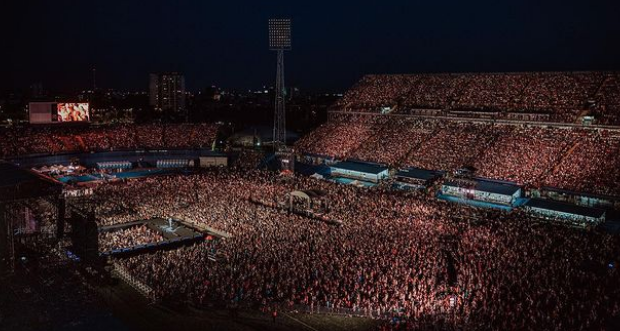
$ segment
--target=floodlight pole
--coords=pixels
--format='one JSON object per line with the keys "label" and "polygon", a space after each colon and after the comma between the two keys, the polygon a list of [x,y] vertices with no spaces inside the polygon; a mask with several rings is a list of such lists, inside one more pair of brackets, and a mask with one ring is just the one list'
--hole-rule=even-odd
{"label": "floodlight pole", "polygon": [[277,52],[277,66],[276,75],[275,98],[274,118],[273,139],[274,149],[277,151],[286,146],[286,112],[285,101],[286,95],[284,75],[284,50],[280,49]]}
{"label": "floodlight pole", "polygon": [[284,52],[291,50],[291,23],[290,19],[269,19],[269,49],[277,52],[277,63],[274,105],[273,147],[276,152],[286,149],[286,120],[285,115],[286,109],[285,105],[286,101],[286,90],[284,76]]}

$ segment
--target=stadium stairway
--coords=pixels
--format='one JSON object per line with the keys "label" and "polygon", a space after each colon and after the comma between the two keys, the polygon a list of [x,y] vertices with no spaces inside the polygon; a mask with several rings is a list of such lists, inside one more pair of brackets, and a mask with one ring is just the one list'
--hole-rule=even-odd
{"label": "stadium stairway", "polygon": [[[373,135],[369,135],[368,137],[362,140],[361,141],[358,145],[350,150],[347,154],[343,156],[343,159],[348,160],[351,158],[351,155],[355,155],[359,150],[364,148],[366,147],[366,143],[372,139],[373,139]],[[377,133],[379,136],[383,131],[387,129],[383,127],[380,127],[378,131],[373,131],[373,133]],[[358,161],[366,161],[364,160],[355,160]]]}
{"label": "stadium stairway", "polygon": [[346,111],[350,110],[351,106],[352,106],[353,102],[350,102],[346,104],[341,108],[344,109]]}
{"label": "stadium stairway", "polygon": [[78,135],[76,135],[76,139],[79,145],[80,149],[80,150],[84,151],[88,151],[88,148],[84,142],[82,136]]}
{"label": "stadium stairway", "polygon": [[532,77],[528,77],[527,80],[527,81],[523,86],[522,88],[516,96],[516,97],[518,100],[522,100],[526,90],[527,90],[532,83],[534,79]]}
{"label": "stadium stairway", "polygon": [[459,105],[464,93],[469,87],[473,82],[473,78],[467,78],[467,81],[457,89],[453,91],[453,92],[448,98],[447,102],[450,108],[451,107],[457,105]]}
{"label": "stadium stairway", "polygon": [[589,115],[591,111],[589,109],[585,109],[583,110],[578,114],[576,119],[576,123],[579,123],[580,119],[585,116]]}
{"label": "stadium stairway", "polygon": [[60,140],[61,141],[63,146],[62,150],[64,151],[73,152],[79,151],[81,150],[77,143],[69,137],[65,136],[59,136]]}
{"label": "stadium stairway", "polygon": [[[480,133],[482,134],[478,137],[485,140],[485,135],[487,138],[489,140],[484,143],[489,146],[494,146],[499,138],[501,134],[492,130],[491,129],[488,136],[486,133]],[[476,161],[481,159],[484,154],[488,152],[487,150],[481,149],[477,154],[472,156],[471,158],[467,160],[466,164],[469,165],[473,165],[477,162]]]}
{"label": "stadium stairway", "polygon": [[411,144],[409,149],[408,151],[402,159],[397,162],[397,166],[404,167],[411,166],[411,165],[410,163],[409,165],[407,160],[410,160],[411,154],[422,147],[427,143],[432,140],[432,138],[442,129],[434,129],[427,140],[421,140],[414,144]]}
{"label": "stadium stairway", "polygon": [[390,106],[390,111],[389,111],[383,114],[388,114],[396,112],[396,111],[399,107],[399,104],[398,103],[396,104],[391,107]]}
{"label": "stadium stairway", "polygon": [[603,87],[609,83],[613,84],[613,76],[608,76],[603,79],[600,84],[595,91],[591,97],[590,95],[590,99],[595,100],[597,100],[597,97],[602,89],[603,89]]}
{"label": "stadium stairway", "polygon": [[566,158],[568,158],[576,149],[580,144],[580,141],[576,141],[570,149],[565,153],[563,155],[558,161],[550,173],[545,174],[542,179],[547,177],[550,175],[555,175],[559,169],[560,166]]}

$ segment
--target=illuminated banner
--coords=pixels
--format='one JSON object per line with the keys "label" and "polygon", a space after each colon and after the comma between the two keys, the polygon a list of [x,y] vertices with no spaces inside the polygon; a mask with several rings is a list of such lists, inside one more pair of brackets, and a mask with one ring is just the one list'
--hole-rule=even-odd
{"label": "illuminated banner", "polygon": [[89,112],[89,103],[57,103],[57,111],[58,115],[57,120],[59,122],[85,122],[90,121]]}

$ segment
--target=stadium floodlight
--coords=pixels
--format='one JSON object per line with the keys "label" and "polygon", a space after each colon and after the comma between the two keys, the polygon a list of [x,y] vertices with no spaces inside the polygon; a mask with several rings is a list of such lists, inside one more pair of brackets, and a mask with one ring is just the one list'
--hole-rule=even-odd
{"label": "stadium floodlight", "polygon": [[285,102],[286,92],[284,77],[284,51],[291,50],[291,19],[269,19],[269,49],[273,51],[277,51],[277,67],[275,93],[274,125],[273,134],[273,144],[275,150],[280,150],[286,148]]}
{"label": "stadium floodlight", "polygon": [[291,50],[291,19],[269,19],[269,46],[270,50],[276,51],[285,50]]}

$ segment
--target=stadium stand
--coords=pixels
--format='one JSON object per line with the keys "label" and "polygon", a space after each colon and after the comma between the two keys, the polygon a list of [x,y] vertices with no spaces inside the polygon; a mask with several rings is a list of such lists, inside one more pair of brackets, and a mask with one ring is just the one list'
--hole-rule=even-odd
{"label": "stadium stand", "polygon": [[211,124],[146,124],[142,125],[123,125],[79,127],[65,127],[41,126],[0,128],[0,157],[8,158],[17,156],[34,155],[50,155],[66,153],[119,150],[140,149],[167,149],[190,148],[209,148],[216,138],[218,126]]}
{"label": "stadium stand", "polygon": [[[552,186],[560,189],[607,196],[620,196],[620,174],[616,165],[620,163],[619,113],[620,109],[620,86],[618,73],[602,72],[548,72],[544,73],[377,75],[364,76],[330,111],[328,122],[301,139],[296,146],[298,152],[308,155],[320,155],[342,160],[365,161],[389,165],[394,168],[411,167],[443,171],[454,171],[465,166],[473,166],[477,171],[476,175],[492,179],[512,181],[530,187]],[[592,115],[595,121],[587,126],[577,119]],[[461,112],[478,111],[474,118],[462,118]],[[480,113],[494,112],[492,117],[480,118]],[[391,107],[394,111],[386,114],[381,107]],[[513,114],[525,114],[521,118]]]}
{"label": "stadium stand", "polygon": [[366,75],[334,106],[334,110],[380,113],[383,107],[392,107],[398,113],[410,113],[417,109],[465,110],[474,111],[499,111],[504,118],[508,112],[547,114],[552,122],[574,123],[583,115],[594,115],[600,124],[619,124],[620,86],[617,72],[540,72],[536,73],[484,73],[393,75]]}

